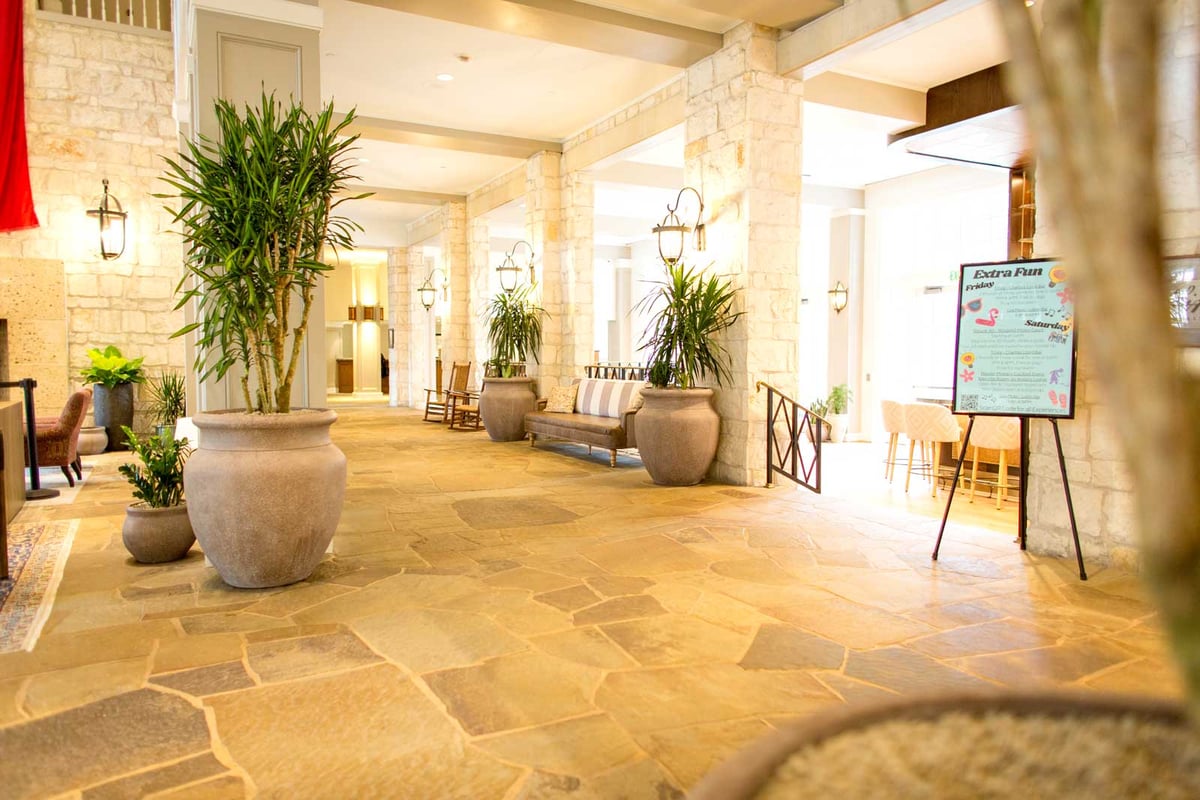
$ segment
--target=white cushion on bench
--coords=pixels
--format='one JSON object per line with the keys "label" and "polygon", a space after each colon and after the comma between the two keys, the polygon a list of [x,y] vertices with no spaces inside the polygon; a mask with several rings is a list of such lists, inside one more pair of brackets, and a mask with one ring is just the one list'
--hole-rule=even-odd
{"label": "white cushion on bench", "polygon": [[634,406],[644,385],[643,381],[585,378],[580,380],[575,405],[575,413],[609,417],[619,417]]}

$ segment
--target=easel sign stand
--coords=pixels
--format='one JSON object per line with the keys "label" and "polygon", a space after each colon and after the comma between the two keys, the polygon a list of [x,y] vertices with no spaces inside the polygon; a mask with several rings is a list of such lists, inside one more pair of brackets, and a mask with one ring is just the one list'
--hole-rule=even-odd
{"label": "easel sign stand", "polygon": [[1067,280],[1067,270],[1055,259],[1030,260],[963,265],[959,283],[960,315],[956,338],[953,413],[968,415],[969,419],[932,557],[936,562],[977,415],[1020,417],[1022,431],[1021,504],[1019,541],[1022,550],[1026,549],[1025,495],[1028,457],[1024,450],[1029,419],[1044,418],[1050,422],[1054,436],[1080,578],[1087,581],[1057,420],[1073,418],[1077,353],[1073,295]]}

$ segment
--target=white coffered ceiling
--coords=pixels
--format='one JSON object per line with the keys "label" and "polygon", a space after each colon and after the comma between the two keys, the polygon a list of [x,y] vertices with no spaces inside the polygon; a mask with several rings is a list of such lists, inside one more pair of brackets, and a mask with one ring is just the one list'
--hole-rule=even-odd
{"label": "white coffered ceiling", "polygon": [[[324,16],[321,44],[321,91],[342,113],[355,108],[365,124],[357,169],[364,185],[382,190],[376,199],[347,205],[366,231],[359,239],[365,247],[407,245],[405,226],[449,195],[464,195],[523,163],[522,149],[558,148],[565,139],[681,75],[680,58],[690,63],[742,19],[787,28],[841,6],[841,0],[590,0],[318,0]],[[989,0],[952,0],[965,11],[901,38],[856,53],[830,68],[871,81],[921,91],[1004,59]],[[807,103],[804,117],[804,171],[808,182],[854,188],[938,163],[886,149],[886,134],[913,125],[912,121]],[[682,182],[684,132],[682,125],[648,143],[596,165],[597,244],[626,244],[649,233]],[[494,229],[520,233],[523,210],[513,208],[489,215]]]}

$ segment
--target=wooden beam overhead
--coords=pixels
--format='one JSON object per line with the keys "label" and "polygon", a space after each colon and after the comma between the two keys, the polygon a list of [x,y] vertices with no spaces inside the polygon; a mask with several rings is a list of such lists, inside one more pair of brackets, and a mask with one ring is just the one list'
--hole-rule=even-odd
{"label": "wooden beam overhead", "polygon": [[[561,153],[563,149],[562,143],[557,141],[529,139],[379,118],[358,116],[347,129],[349,133],[356,133],[367,139],[434,148],[476,153],[522,159],[526,159],[541,151]],[[345,114],[335,114],[335,122],[344,120]]]}
{"label": "wooden beam overhead", "polygon": [[614,55],[623,56],[649,62],[684,68],[720,49],[724,40],[721,34],[660,21],[571,0],[399,0],[353,0],[366,4],[388,9]]}

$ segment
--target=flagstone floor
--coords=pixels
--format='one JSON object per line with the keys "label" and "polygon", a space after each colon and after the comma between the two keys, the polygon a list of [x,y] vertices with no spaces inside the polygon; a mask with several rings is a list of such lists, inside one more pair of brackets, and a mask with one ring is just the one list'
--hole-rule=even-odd
{"label": "flagstone floor", "polygon": [[[676,798],[718,761],[788,720],[825,709],[901,695],[981,688],[1058,686],[1178,697],[1180,688],[1155,617],[1136,577],[1092,566],[1091,580],[1080,583],[1070,562],[1022,554],[1007,533],[955,523],[936,565],[928,559],[938,521],[856,498],[851,490],[821,497],[787,487],[655,487],[634,457],[608,468],[606,455],[573,445],[492,444],[482,432],[451,432],[406,410],[343,408],[334,436],[350,460],[349,488],[332,554],[308,581],[279,589],[248,591],[225,587],[195,548],[184,562],[139,566],[126,555],[119,534],[129,490],[116,471],[122,454],[92,457],[92,476],[71,505],[25,506],[22,519],[82,519],[48,625],[33,652],[0,655],[0,790],[4,797],[325,798]],[[867,496],[882,482],[873,461],[859,476]]]}

